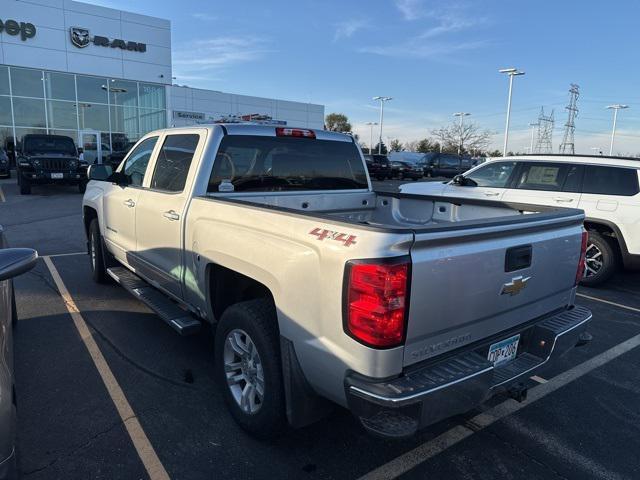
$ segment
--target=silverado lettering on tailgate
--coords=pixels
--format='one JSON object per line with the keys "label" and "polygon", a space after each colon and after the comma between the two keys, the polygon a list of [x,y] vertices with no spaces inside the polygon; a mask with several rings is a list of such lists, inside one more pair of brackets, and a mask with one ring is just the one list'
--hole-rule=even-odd
{"label": "silverado lettering on tailgate", "polygon": [[470,341],[471,339],[471,333],[467,333],[462,335],[456,336],[444,341],[434,344],[426,346],[414,351],[410,354],[413,359],[416,359],[422,357],[430,356],[435,353],[442,351],[448,350],[452,347],[459,346]]}

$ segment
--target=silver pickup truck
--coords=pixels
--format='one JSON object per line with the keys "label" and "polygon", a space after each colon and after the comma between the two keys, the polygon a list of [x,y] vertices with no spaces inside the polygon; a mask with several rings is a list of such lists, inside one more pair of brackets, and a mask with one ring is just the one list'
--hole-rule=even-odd
{"label": "silver pickup truck", "polygon": [[351,410],[367,431],[387,437],[403,437],[439,420],[472,409],[500,390],[522,400],[526,393],[525,378],[587,338],[586,328],[592,313],[575,304],[576,280],[582,277],[586,242],[582,211],[492,202],[429,197],[373,191],[359,147],[351,136],[318,130],[238,124],[159,130],[142,137],[115,172],[102,165],[91,166],[83,210],[93,277],[100,283],[112,278],[153,309],[168,324],[182,334],[194,333],[203,323],[214,326],[216,374],[231,413],[242,427],[263,438],[281,431],[286,425],[303,426],[321,417],[336,403]]}

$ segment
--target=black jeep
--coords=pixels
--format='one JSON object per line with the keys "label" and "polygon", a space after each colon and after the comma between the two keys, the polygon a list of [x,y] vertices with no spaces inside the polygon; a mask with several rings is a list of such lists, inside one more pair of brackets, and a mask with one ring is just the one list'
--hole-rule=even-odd
{"label": "black jeep", "polygon": [[17,152],[17,176],[21,194],[31,194],[31,185],[52,184],[78,185],[81,194],[85,191],[87,182],[86,171],[86,165],[82,165],[79,159],[76,146],[72,138],[66,136],[37,134],[29,134],[24,136]]}

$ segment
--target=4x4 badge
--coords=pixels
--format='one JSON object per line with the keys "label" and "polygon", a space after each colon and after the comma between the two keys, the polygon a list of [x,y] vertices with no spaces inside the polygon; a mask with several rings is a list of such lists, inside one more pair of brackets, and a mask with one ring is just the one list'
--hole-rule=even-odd
{"label": "4x4 badge", "polygon": [[518,294],[527,286],[527,282],[529,281],[531,277],[518,276],[513,278],[510,282],[506,283],[502,286],[501,295],[507,295],[513,296]]}

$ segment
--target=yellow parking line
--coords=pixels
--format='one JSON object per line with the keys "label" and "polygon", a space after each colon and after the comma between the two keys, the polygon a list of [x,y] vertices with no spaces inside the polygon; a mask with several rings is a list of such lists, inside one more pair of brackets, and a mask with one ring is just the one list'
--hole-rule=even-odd
{"label": "yellow parking line", "polygon": [[86,347],[97,369],[115,407],[150,478],[154,480],[169,480],[169,477],[127,399],[106,361],[82,315],[69,293],[51,259],[43,256],[44,261],[48,268],[60,294],[80,336]]}

